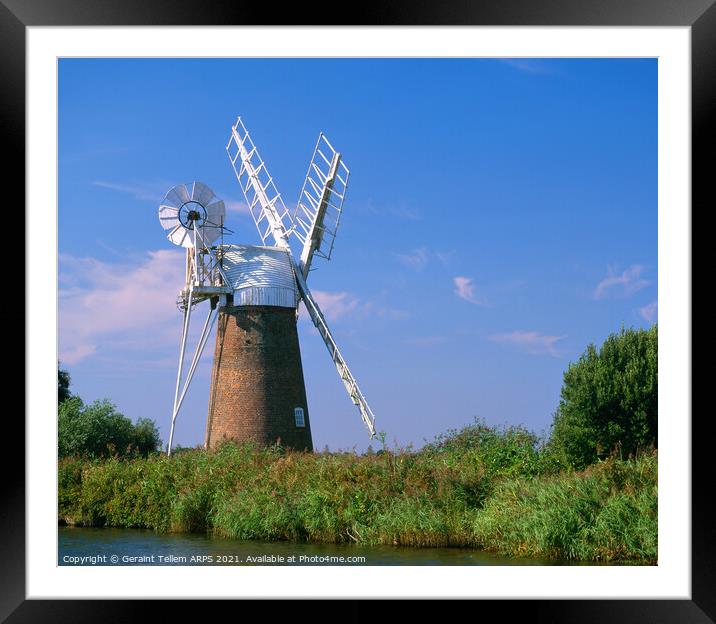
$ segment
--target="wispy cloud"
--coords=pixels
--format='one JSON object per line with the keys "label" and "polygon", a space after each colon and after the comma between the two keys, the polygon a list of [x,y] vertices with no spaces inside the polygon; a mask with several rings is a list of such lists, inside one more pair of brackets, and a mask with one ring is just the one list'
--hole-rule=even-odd
{"label": "wispy cloud", "polygon": [[639,309],[640,314],[648,323],[653,323],[657,320],[658,316],[658,303],[659,302],[655,301]]}
{"label": "wispy cloud", "polygon": [[[312,290],[312,294],[327,320],[334,321],[348,317],[355,318],[382,318],[390,320],[397,320],[406,318],[409,314],[404,310],[393,308],[374,299],[363,300],[348,292],[335,292],[316,290]],[[310,318],[303,302],[300,303],[299,317],[310,322]]]}
{"label": "wispy cloud", "polygon": [[405,220],[420,220],[423,218],[421,213],[416,209],[409,206],[405,203],[402,202],[391,205],[388,210],[389,214],[397,218]]}
{"label": "wispy cloud", "polygon": [[410,252],[404,254],[396,253],[395,255],[401,263],[410,268],[417,270],[421,270],[428,264],[429,254],[427,247],[421,247]]}
{"label": "wispy cloud", "polygon": [[558,358],[561,354],[555,346],[557,342],[565,338],[566,336],[560,336],[546,335],[533,331],[528,331],[517,330],[507,333],[495,334],[488,337],[492,342],[504,343],[514,345],[533,355],[539,355],[548,354]]}
{"label": "wispy cloud", "polygon": [[[170,182],[161,182],[133,184],[119,183],[103,181],[92,181],[92,185],[132,196],[135,199],[142,201],[151,201],[157,203],[161,202],[167,192],[174,184]],[[217,194],[218,199],[223,199],[225,206],[227,212],[231,213],[250,214],[248,206],[244,201],[235,199],[228,195]]]}
{"label": "wispy cloud", "polygon": [[499,59],[499,61],[517,70],[528,73],[538,75],[547,75],[557,73],[556,69],[546,61],[542,59],[510,58],[503,59]]}
{"label": "wispy cloud", "polygon": [[249,206],[243,201],[231,199],[224,200],[225,207],[227,212],[231,213],[250,214]]}
{"label": "wispy cloud", "polygon": [[177,294],[184,281],[184,254],[177,250],[150,251],[137,263],[107,263],[91,258],[80,258],[64,254],[60,255],[59,323],[60,359],[69,364],[75,364],[109,348],[145,350],[149,348],[176,343],[180,316],[176,308]]}
{"label": "wispy cloud", "polygon": [[607,276],[598,283],[593,293],[594,299],[601,299],[609,297],[629,297],[650,284],[651,282],[642,278],[642,274],[644,267],[640,265],[633,265],[619,274],[614,266],[608,267]]}
{"label": "wispy cloud", "polygon": [[[181,320],[176,304],[178,293],[184,282],[185,258],[181,250],[170,249],[148,252],[135,260],[112,263],[86,257],[82,258],[66,254],[60,254],[59,301],[59,327],[60,361],[72,365],[87,360],[108,363],[135,358],[148,366],[175,366],[174,349],[178,348]],[[405,311],[392,308],[372,299],[363,301],[351,293],[314,290],[313,294],[327,319],[333,321],[347,317],[355,318],[368,317],[400,319],[408,315]],[[190,330],[189,342],[195,339],[201,323],[195,323]],[[211,358],[212,349],[204,349],[203,358]],[[304,310],[301,318],[309,319]]]}
{"label": "wispy cloud", "polygon": [[455,250],[448,251],[437,251],[433,253],[435,257],[445,268],[451,263],[452,259],[455,254]]}
{"label": "wispy cloud", "polygon": [[404,265],[410,268],[418,271],[424,269],[431,260],[436,260],[444,267],[448,266],[455,252],[454,250],[446,251],[431,251],[427,246],[423,246],[406,253],[394,253],[394,256]]}
{"label": "wispy cloud", "polygon": [[346,292],[333,292],[314,290],[311,292],[327,320],[334,320],[343,317],[356,310],[359,305],[359,300],[355,297]]}
{"label": "wispy cloud", "polygon": [[411,315],[405,310],[391,307],[391,306],[383,304],[375,300],[368,300],[361,305],[358,309],[359,313],[364,316],[383,318],[391,320],[396,320],[405,319]]}
{"label": "wispy cloud", "polygon": [[[100,181],[94,181],[91,185],[129,195],[133,198],[140,201],[149,201],[159,204],[173,184],[169,182],[158,182],[150,184],[130,184]],[[250,211],[248,206],[245,201],[238,200],[226,195],[217,194],[218,199],[223,199],[227,215],[250,215]]]}
{"label": "wispy cloud", "polygon": [[376,215],[387,216],[401,220],[412,221],[422,220],[423,216],[419,210],[409,205],[407,202],[401,201],[387,203],[377,206],[372,198],[369,198],[368,201],[356,207],[357,208]]}
{"label": "wispy cloud", "polygon": [[64,349],[60,351],[60,360],[65,363],[70,364],[74,364],[94,354],[97,349],[96,345],[90,344],[78,344],[74,345],[66,345]]}
{"label": "wispy cloud", "polygon": [[128,184],[103,181],[95,181],[91,184],[98,187],[109,189],[113,191],[130,195],[135,199],[142,201],[150,201],[158,203],[162,200],[166,193],[172,185],[163,183],[145,184]]}
{"label": "wispy cloud", "polygon": [[409,318],[412,314],[408,311],[403,309],[382,306],[378,306],[378,316],[381,317],[396,320],[401,320]]}
{"label": "wispy cloud", "polygon": [[455,287],[454,293],[459,297],[475,305],[485,305],[485,302],[478,297],[475,292],[475,286],[472,278],[461,276],[457,276],[452,279]]}

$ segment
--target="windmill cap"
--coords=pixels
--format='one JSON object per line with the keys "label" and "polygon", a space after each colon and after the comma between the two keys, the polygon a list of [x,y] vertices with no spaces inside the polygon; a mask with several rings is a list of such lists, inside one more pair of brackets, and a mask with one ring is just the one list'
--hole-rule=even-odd
{"label": "windmill cap", "polygon": [[272,306],[296,308],[298,301],[298,293],[290,257],[288,251],[279,247],[239,245],[225,245],[221,247],[223,258],[223,270],[230,286],[233,290],[233,306]]}

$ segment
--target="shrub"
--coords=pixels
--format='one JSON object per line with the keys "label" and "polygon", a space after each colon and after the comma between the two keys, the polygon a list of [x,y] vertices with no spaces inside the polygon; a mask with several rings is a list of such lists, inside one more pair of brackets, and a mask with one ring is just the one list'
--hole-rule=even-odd
{"label": "shrub", "polygon": [[124,456],[136,454],[145,455],[157,451],[160,444],[158,431],[152,420],[140,419],[136,426],[127,418],[116,410],[115,406],[107,400],[96,401],[87,407],[79,397],[73,396],[60,403],[58,410],[58,451],[59,457],[75,456],[100,457],[111,455]]}
{"label": "shrub", "polygon": [[521,426],[491,427],[478,418],[473,423],[458,430],[449,430],[424,447],[423,453],[452,454],[457,456],[470,455],[480,462],[490,475],[497,477],[520,475],[536,475],[550,470],[549,464],[542,455],[543,442],[538,436]]}
{"label": "shrub", "polygon": [[147,418],[139,418],[134,426],[134,432],[133,441],[134,447],[138,453],[144,456],[157,451],[161,446],[161,441],[158,430],[154,421]]}
{"label": "shrub", "polygon": [[63,402],[72,396],[72,395],[69,389],[71,379],[68,371],[61,369],[58,362],[58,404]]}
{"label": "shrub", "polygon": [[576,363],[570,365],[564,375],[560,404],[553,421],[551,441],[573,467],[581,468],[616,451],[623,456],[636,454],[640,449],[657,445],[657,401],[658,393],[657,370],[657,325],[647,330],[624,330],[610,335],[598,351],[592,343]]}

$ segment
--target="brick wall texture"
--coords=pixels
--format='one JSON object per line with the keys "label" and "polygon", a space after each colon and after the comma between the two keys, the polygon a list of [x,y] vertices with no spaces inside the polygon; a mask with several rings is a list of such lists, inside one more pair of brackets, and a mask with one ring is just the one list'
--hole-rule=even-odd
{"label": "brick wall texture", "polygon": [[[298,336],[295,309],[269,306],[223,307],[219,313],[205,443],[207,448],[215,448],[224,438],[240,441],[252,440],[261,445],[268,445],[279,441],[284,446],[300,450],[313,450]],[[305,427],[296,427],[294,410],[297,406],[304,409]]]}

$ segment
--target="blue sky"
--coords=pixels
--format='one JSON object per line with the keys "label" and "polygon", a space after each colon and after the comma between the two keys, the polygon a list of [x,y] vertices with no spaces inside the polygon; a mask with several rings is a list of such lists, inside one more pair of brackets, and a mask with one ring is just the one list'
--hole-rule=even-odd
{"label": "blue sky", "polygon": [[[332,261],[316,263],[308,282],[324,308],[334,334],[389,443],[420,445],[446,429],[464,426],[478,416],[493,424],[522,424],[539,433],[547,430],[558,402],[563,371],[591,342],[598,343],[621,326],[646,327],[657,320],[657,60],[647,59],[62,59],[59,63],[59,354],[72,377],[72,389],[87,402],[107,396],[129,418],[152,417],[167,441],[182,318],[174,303],[183,279],[183,252],[166,240],[157,218],[158,204],[170,186],[197,179],[207,184],[228,204],[227,225],[235,232],[226,242],[260,244],[225,152],[231,125],[241,114],[289,208],[295,205],[318,132],[323,130],[351,168],[350,185]],[[321,340],[303,313],[299,330],[315,447],[365,450],[369,442],[357,411],[347,397]],[[213,343],[211,339],[178,420],[176,439],[182,446],[203,443]]]}

